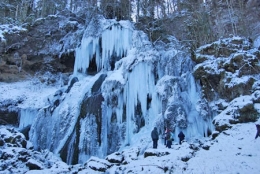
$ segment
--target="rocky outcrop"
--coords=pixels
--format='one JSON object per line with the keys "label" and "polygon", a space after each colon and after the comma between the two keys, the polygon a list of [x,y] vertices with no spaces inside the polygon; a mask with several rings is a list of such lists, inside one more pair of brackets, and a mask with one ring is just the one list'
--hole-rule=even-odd
{"label": "rocky outcrop", "polygon": [[[19,132],[13,128],[12,129],[0,126],[0,131],[0,170],[4,173],[25,173],[31,170],[35,170],[52,169],[52,171],[59,168],[59,172],[61,171],[68,174],[71,169],[67,164],[63,162],[57,157],[52,153],[48,151],[34,151],[32,146],[30,142],[25,139],[24,135]],[[46,173],[50,173],[47,170]]]}
{"label": "rocky outcrop", "polygon": [[[83,34],[83,30],[81,30],[85,21],[70,12],[63,11],[57,15],[50,15],[45,18],[39,18],[31,24],[25,24],[21,27],[18,27],[10,25],[2,26],[1,30],[5,31],[0,43],[0,69],[1,73],[0,77],[0,81],[8,82],[12,82],[25,79],[32,75],[37,75],[44,74],[47,72],[51,72],[52,74],[67,73],[71,73],[73,69],[75,57],[74,56],[74,51]],[[55,83],[55,77],[54,79],[46,83]],[[47,79],[41,79],[44,83]]]}
{"label": "rocky outcrop", "polygon": [[[254,75],[258,75],[260,68],[258,65],[258,61],[260,57],[260,53],[258,49],[253,49],[252,44],[249,40],[243,38],[237,37],[220,40],[211,44],[206,45],[198,49],[196,53],[196,57],[194,61],[199,64],[194,68],[194,77],[200,80],[200,81],[204,94],[209,101],[211,101],[218,98],[218,97],[227,99],[229,101],[241,95],[247,95],[251,93],[250,91],[255,81],[256,81]],[[242,78],[250,74],[249,78],[244,79]]]}
{"label": "rocky outcrop", "polygon": [[[229,124],[254,121],[258,118],[258,112],[254,106],[258,101],[257,97],[259,92],[259,79],[258,75],[260,71],[259,61],[260,57],[260,50],[254,48],[250,40],[240,37],[230,37],[232,38],[221,39],[218,41],[201,47],[197,50],[195,59],[194,60],[197,64],[194,69],[194,77],[199,80],[202,87],[203,94],[209,102],[221,100],[226,101],[219,105],[217,103],[217,109],[220,114],[215,118],[213,122],[216,126],[216,130],[222,131],[232,126]],[[217,118],[223,116],[226,118],[221,121]]]}

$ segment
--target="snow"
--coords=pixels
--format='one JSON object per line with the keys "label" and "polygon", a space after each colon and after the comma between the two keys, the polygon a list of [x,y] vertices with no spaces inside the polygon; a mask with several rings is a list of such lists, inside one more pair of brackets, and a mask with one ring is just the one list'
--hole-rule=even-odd
{"label": "snow", "polygon": [[16,33],[23,32],[27,30],[28,29],[23,28],[19,26],[10,25],[6,24],[2,25],[0,25],[0,42],[6,42],[6,39],[4,38],[4,34],[9,33],[7,34]]}
{"label": "snow", "polygon": [[45,99],[46,99],[48,95],[53,94],[58,88],[59,87],[51,86],[46,86],[38,81],[34,79],[22,82],[10,83],[5,83],[1,82],[0,85],[0,102],[4,102],[4,101],[9,99],[12,100],[21,100],[24,101],[17,106],[20,108],[42,108],[45,104]]}
{"label": "snow", "polygon": [[217,141],[213,141],[209,151],[203,151],[203,150],[196,154],[196,158],[190,160],[189,162],[192,169],[187,170],[187,173],[191,172],[206,173],[256,173],[260,172],[260,169],[257,162],[260,154],[259,139],[254,140],[255,130],[255,125],[252,123],[248,123],[246,124],[238,124],[229,130],[226,131],[219,135]]}
{"label": "snow", "polygon": [[260,46],[260,36],[258,36],[254,41],[253,45],[254,45],[255,48],[259,48]]}
{"label": "snow", "polygon": [[[207,173],[223,173],[227,174],[236,173],[256,173],[260,172],[260,168],[258,164],[258,160],[260,155],[260,148],[259,143],[260,139],[254,139],[256,131],[254,123],[247,123],[243,124],[239,124],[235,125],[230,129],[222,133],[214,140],[207,140],[203,142],[205,149],[199,147],[199,142],[192,144],[185,142],[181,145],[179,145],[175,142],[170,150],[163,145],[161,140],[159,140],[159,145],[158,149],[152,149],[152,142],[149,143],[145,153],[152,153],[156,155],[145,157],[142,155],[136,156],[134,148],[129,151],[132,156],[126,157],[131,159],[127,160],[129,163],[119,167],[113,166],[109,171],[109,173],[128,173],[126,172],[135,173],[163,173],[164,169],[168,169],[166,173],[196,173],[200,174]],[[206,150],[207,145],[210,150]],[[148,136],[146,133],[142,136]],[[193,151],[197,147],[199,149]],[[186,163],[186,159],[189,159]]]}

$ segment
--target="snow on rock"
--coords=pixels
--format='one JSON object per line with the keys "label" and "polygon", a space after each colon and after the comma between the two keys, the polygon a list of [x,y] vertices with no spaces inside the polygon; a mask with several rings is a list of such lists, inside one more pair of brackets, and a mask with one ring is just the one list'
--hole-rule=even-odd
{"label": "snow on rock", "polygon": [[33,159],[30,159],[26,162],[26,166],[30,169],[28,170],[38,170],[43,169],[43,165],[37,161]]}
{"label": "snow on rock", "polygon": [[[69,167],[66,163],[62,162],[60,158],[56,156],[52,153],[48,151],[43,151],[39,152],[33,150],[32,146],[26,144],[31,144],[30,142],[26,141],[24,136],[14,128],[10,128],[2,126],[0,128],[0,173],[25,173],[30,170],[37,171],[55,167],[55,165],[57,169],[60,169],[53,173],[58,173],[63,170],[62,163],[65,167],[67,172],[69,171]],[[28,173],[33,173],[32,171]]]}
{"label": "snow on rock", "polygon": [[194,68],[194,77],[199,80],[202,86],[202,92],[206,99],[210,102],[210,106],[212,106],[212,111],[216,112],[213,122],[215,125],[217,130],[222,131],[232,127],[232,124],[236,124],[236,123],[256,121],[258,117],[258,111],[255,107],[259,100],[259,83],[260,79],[259,76],[260,66],[258,65],[259,57],[259,50],[255,49],[250,41],[242,37],[233,37],[229,38],[221,39],[219,41],[200,47],[196,52],[195,60],[197,64]]}
{"label": "snow on rock", "polygon": [[0,42],[6,42],[6,40],[4,36],[5,34],[9,34],[23,32],[27,31],[28,30],[20,26],[16,26],[9,24],[10,25],[6,24],[4,25],[0,25]]}
{"label": "snow on rock", "polygon": [[111,163],[121,163],[123,160],[124,159],[122,154],[119,152],[115,152],[111,154],[106,157],[106,161],[107,160]]}
{"label": "snow on rock", "polygon": [[25,148],[27,144],[27,143],[23,134],[17,131],[13,128],[6,129],[5,127],[1,127],[0,129],[1,135],[0,140],[2,148],[3,147],[21,147]]}
{"label": "snow on rock", "polygon": [[[34,79],[26,81],[13,83],[0,83],[0,105],[6,105],[3,103],[5,103],[9,105],[11,104],[6,102],[11,100],[16,107],[13,109],[17,110],[19,108],[42,108],[45,104],[46,95],[47,96],[53,93],[57,90],[57,87],[53,86],[47,86],[38,82],[37,83]],[[46,94],[44,95],[39,95],[41,94]]]}
{"label": "snow on rock", "polygon": [[257,118],[257,110],[255,110],[253,96],[243,96],[236,98],[229,103],[228,107],[219,114],[218,115],[214,117],[213,122],[215,124],[216,128],[216,130],[221,131],[225,130],[228,128],[232,127],[232,124],[235,124],[239,122],[248,122],[255,121]]}
{"label": "snow on rock", "polygon": [[[194,75],[196,79],[200,79],[204,93],[209,101],[214,100],[217,98],[227,98],[229,101],[241,95],[246,95],[250,94],[250,91],[255,82],[259,81],[259,76],[257,75],[260,69],[258,65],[259,54],[259,50],[254,49],[251,42],[244,38],[240,37],[233,37],[220,40],[213,43],[201,47],[196,51],[196,55],[194,60],[197,64],[194,68]],[[201,60],[202,56],[213,56],[213,59],[206,59]]]}
{"label": "snow on rock", "polygon": [[150,156],[154,156],[161,157],[159,156],[169,155],[170,153],[166,150],[168,149],[161,150],[147,149],[144,154],[144,156],[145,158]]}
{"label": "snow on rock", "polygon": [[87,162],[85,165],[86,167],[90,168],[95,171],[105,172],[106,170],[112,166],[107,160],[96,158],[98,157],[91,157]]}
{"label": "snow on rock", "polygon": [[124,156],[123,164],[125,164],[129,163],[134,160],[137,160],[140,153],[140,149],[137,147],[135,148],[131,148],[126,150],[122,152],[123,158]]}

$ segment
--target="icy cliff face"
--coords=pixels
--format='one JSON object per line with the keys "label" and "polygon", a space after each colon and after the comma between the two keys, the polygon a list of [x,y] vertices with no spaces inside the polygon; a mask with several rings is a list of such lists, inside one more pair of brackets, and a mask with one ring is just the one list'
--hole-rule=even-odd
{"label": "icy cliff face", "polygon": [[[152,44],[144,33],[140,31],[136,31],[130,22],[126,21],[117,22],[113,20],[93,20],[86,29],[80,45],[76,51],[76,57],[72,79],[76,77],[80,80],[73,82],[69,90],[65,87],[57,91],[55,95],[48,97],[45,108],[41,109],[31,127],[30,138],[36,149],[48,149],[60,155],[63,160],[71,164],[82,163],[92,156],[104,157],[107,155],[130,146],[137,145],[141,142],[149,143],[150,132],[157,125],[161,136],[165,127],[172,129],[177,140],[177,134],[181,129],[186,135],[186,139],[190,141],[196,138],[210,135],[213,129],[211,122],[212,118],[206,103],[200,96],[200,87],[195,81],[191,73],[194,64],[189,57],[174,38],[169,38],[169,44],[159,42]],[[147,134],[145,142],[140,138],[142,134]]]}

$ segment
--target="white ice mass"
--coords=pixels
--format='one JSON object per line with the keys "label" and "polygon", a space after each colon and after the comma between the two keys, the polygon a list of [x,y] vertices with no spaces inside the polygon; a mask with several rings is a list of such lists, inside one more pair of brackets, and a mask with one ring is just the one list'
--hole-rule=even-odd
{"label": "white ice mass", "polygon": [[[94,155],[102,158],[109,154],[126,147],[135,145],[136,141],[142,141],[139,138],[139,132],[146,132],[148,136],[153,126],[158,126],[162,134],[164,127],[171,127],[174,131],[175,139],[178,139],[177,135],[180,130],[184,131],[187,141],[191,141],[202,137],[208,137],[213,130],[212,122],[212,116],[207,113],[203,115],[204,111],[200,104],[200,98],[199,87],[196,83],[190,71],[192,64],[185,54],[180,50],[176,50],[178,46],[173,47],[161,57],[159,49],[154,49],[143,32],[132,29],[131,23],[126,21],[118,22],[112,20],[103,24],[104,30],[97,31],[87,28],[80,44],[76,51],[76,57],[73,78],[77,77],[79,81],[75,83],[67,94],[64,89],[58,90],[54,96],[49,96],[44,106],[39,111],[32,125],[30,133],[30,138],[36,149],[48,149],[57,154],[68,153],[61,158],[70,164],[77,163],[82,163]],[[174,58],[174,65],[164,67],[160,67],[159,64],[168,64],[166,63]],[[188,65],[182,66],[181,64],[185,60]],[[174,73],[167,73],[170,69],[174,69]],[[169,83],[167,87],[160,86]],[[25,110],[21,114],[26,114]]]}

